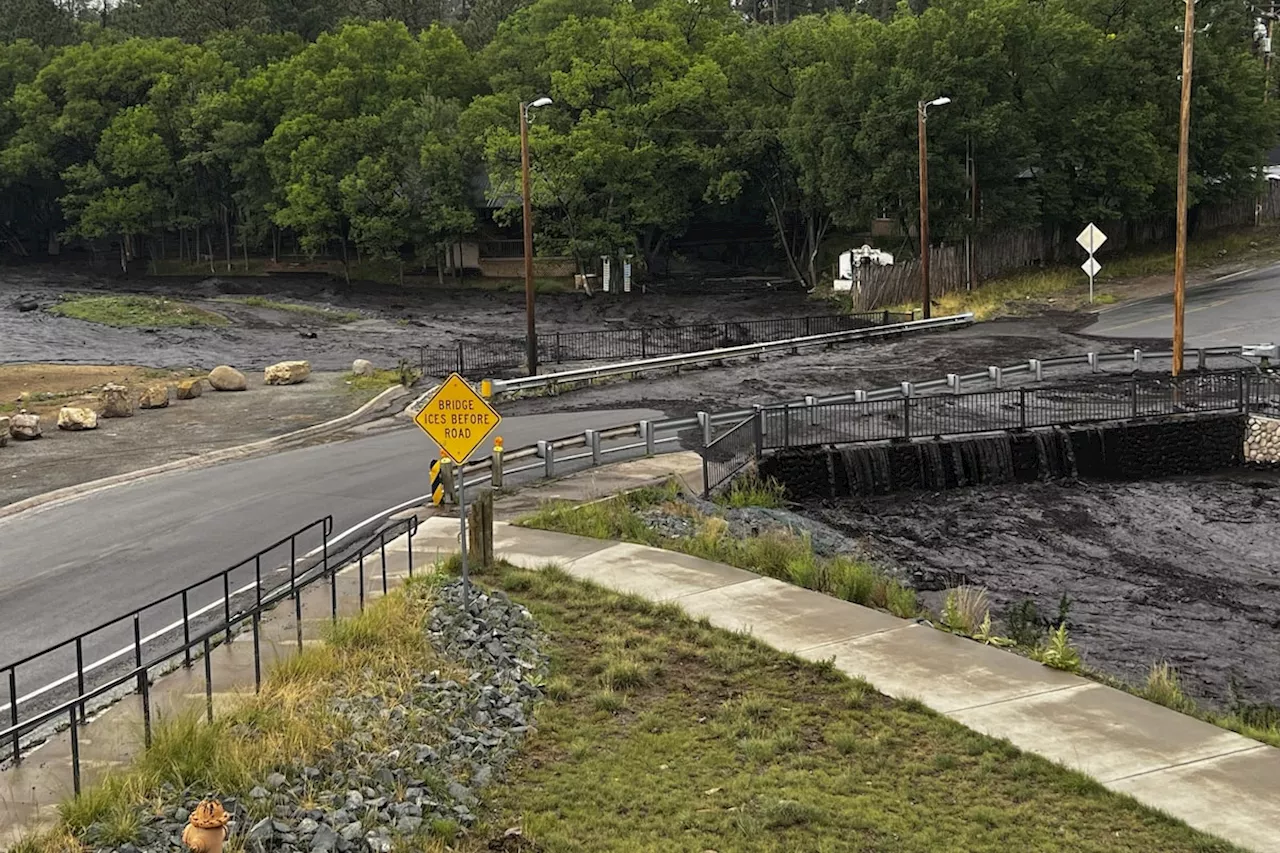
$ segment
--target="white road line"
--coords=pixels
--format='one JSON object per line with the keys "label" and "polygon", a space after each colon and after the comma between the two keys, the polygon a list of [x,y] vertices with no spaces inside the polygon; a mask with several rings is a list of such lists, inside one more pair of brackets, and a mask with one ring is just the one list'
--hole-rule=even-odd
{"label": "white road line", "polygon": [[[319,546],[299,559],[306,559],[324,550],[338,545],[361,528],[411,506],[424,504],[431,499],[429,494],[408,500],[370,517],[345,530],[325,545]],[[76,679],[77,674],[73,672],[16,699],[19,706]],[[131,644],[85,666],[84,673],[89,673],[133,651],[135,647]],[[178,620],[140,640],[144,645],[181,627],[184,621]],[[187,622],[225,604],[226,598],[220,597],[209,604],[189,614]],[[244,585],[230,594],[232,598],[254,589],[258,583]],[[8,711],[11,706],[10,701],[0,705],[0,712]],[[287,567],[278,570],[285,571]]]}

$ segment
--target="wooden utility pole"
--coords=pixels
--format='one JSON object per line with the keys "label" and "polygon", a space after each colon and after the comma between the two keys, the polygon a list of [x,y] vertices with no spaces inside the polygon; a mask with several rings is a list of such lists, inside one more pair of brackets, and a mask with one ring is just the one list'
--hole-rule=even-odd
{"label": "wooden utility pole", "polygon": [[[1271,85],[1270,79],[1271,49],[1274,22],[1276,15],[1275,0],[1273,0],[1269,9],[1265,39],[1263,46],[1264,54],[1264,105],[1268,102]],[[1255,227],[1261,226],[1263,208],[1265,202],[1264,193],[1260,193],[1255,208]],[[1269,184],[1265,174],[1266,164],[1264,154],[1264,159],[1260,166],[1258,177],[1265,190],[1265,194],[1269,194]]]}
{"label": "wooden utility pole", "polygon": [[1188,188],[1189,133],[1194,29],[1194,0],[1185,0],[1185,12],[1183,43],[1178,163],[1174,297],[1173,359],[1172,372],[1175,377],[1181,373],[1183,364],[1184,334]]}
{"label": "wooden utility pole", "polygon": [[926,126],[926,105],[922,100],[918,105],[919,188],[920,220],[919,235],[922,302],[922,319],[930,319],[931,315],[929,222],[928,200],[929,196],[928,189]]}
{"label": "wooden utility pole", "polygon": [[535,321],[535,293],[533,271],[533,234],[530,192],[530,159],[528,135],[528,105],[520,103],[520,135],[522,170],[522,182],[524,270],[527,320],[527,355],[528,371],[530,376],[536,375],[538,354]]}

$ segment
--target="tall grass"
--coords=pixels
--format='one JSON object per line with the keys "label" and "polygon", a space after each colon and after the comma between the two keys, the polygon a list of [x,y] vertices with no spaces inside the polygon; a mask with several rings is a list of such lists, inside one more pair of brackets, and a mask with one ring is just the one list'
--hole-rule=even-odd
{"label": "tall grass", "polygon": [[915,591],[866,564],[844,556],[828,558],[817,555],[808,536],[785,529],[768,530],[756,536],[740,537],[732,535],[727,521],[717,516],[703,516],[680,503],[680,513],[693,519],[698,526],[693,536],[667,537],[656,532],[633,507],[667,499],[669,488],[655,494],[622,496],[584,505],[554,504],[520,520],[521,525],[593,538],[616,539],[673,550],[742,568],[866,606],[881,608],[908,619],[920,614]]}

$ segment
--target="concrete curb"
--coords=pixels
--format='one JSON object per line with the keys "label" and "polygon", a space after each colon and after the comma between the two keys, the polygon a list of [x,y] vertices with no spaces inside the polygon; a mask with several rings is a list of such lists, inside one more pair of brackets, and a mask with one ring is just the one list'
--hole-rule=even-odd
{"label": "concrete curb", "polygon": [[385,390],[349,414],[318,424],[288,433],[155,466],[108,477],[34,496],[0,508],[0,519],[5,519],[21,513],[51,506],[106,489],[166,473],[205,467],[221,462],[244,457],[300,440],[323,434],[347,426],[393,397],[402,390],[402,386],[394,386]]}

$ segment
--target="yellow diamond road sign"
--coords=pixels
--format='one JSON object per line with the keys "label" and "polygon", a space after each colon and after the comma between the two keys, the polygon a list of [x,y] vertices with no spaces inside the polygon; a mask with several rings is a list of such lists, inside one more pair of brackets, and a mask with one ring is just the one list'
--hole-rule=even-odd
{"label": "yellow diamond road sign", "polygon": [[438,389],[415,418],[415,423],[433,439],[444,454],[458,464],[463,463],[501,422],[501,417],[459,374],[453,373]]}

